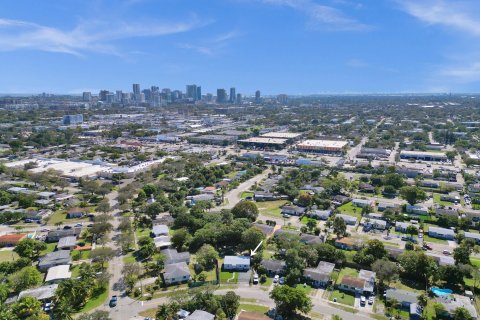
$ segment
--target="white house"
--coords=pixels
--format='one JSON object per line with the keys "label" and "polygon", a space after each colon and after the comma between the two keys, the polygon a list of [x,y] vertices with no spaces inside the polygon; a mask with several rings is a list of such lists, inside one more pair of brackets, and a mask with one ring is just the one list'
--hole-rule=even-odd
{"label": "white house", "polygon": [[428,208],[422,206],[406,204],[406,212],[411,214],[422,215],[428,215]]}
{"label": "white house", "polygon": [[152,228],[152,233],[153,233],[155,237],[161,236],[165,236],[169,235],[169,230],[168,226],[160,224],[161,225],[154,225]]}
{"label": "white house", "polygon": [[357,222],[357,217],[352,216],[345,214],[336,214],[335,218],[336,217],[338,217],[344,220],[345,224],[350,225],[355,225]]}
{"label": "white house", "polygon": [[401,232],[405,233],[407,229],[409,226],[413,226],[418,229],[418,226],[411,223],[405,222],[401,222],[397,221],[395,224],[395,231],[400,232]]}
{"label": "white house", "polygon": [[385,230],[387,226],[387,222],[383,220],[368,218],[363,218],[362,221],[364,227],[366,228],[380,230]]}
{"label": "white house", "polygon": [[352,201],[352,205],[356,207],[364,208],[369,207],[373,207],[374,205],[374,201],[372,200],[357,199],[353,199]]}
{"label": "white house", "polygon": [[163,277],[165,284],[169,285],[172,284],[180,283],[188,281],[191,277],[190,275],[190,271],[188,265],[184,262],[178,262],[180,263],[175,263],[166,265],[164,270]]}
{"label": "white house", "polygon": [[428,234],[431,237],[448,240],[454,240],[455,238],[455,233],[453,230],[445,228],[435,227],[429,227]]}
{"label": "white house", "polygon": [[332,213],[332,211],[330,210],[314,210],[310,212],[310,217],[322,220],[327,220],[328,218]]}
{"label": "white house", "polygon": [[248,256],[225,256],[223,265],[223,269],[226,270],[231,270],[248,271],[250,268],[250,257]]}

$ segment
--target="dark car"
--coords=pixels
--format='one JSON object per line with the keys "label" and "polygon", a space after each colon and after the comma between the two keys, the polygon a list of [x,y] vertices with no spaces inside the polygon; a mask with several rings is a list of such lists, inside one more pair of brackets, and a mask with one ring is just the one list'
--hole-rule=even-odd
{"label": "dark car", "polygon": [[110,301],[109,304],[110,307],[115,307],[117,305],[118,299],[116,295],[115,295],[113,296],[112,297]]}

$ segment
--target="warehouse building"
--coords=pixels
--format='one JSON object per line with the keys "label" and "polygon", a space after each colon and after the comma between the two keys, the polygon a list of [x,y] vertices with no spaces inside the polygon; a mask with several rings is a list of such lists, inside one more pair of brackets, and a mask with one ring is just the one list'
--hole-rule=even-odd
{"label": "warehouse building", "polygon": [[343,140],[306,140],[295,145],[297,150],[303,152],[321,153],[330,154],[341,154],[343,149],[348,143],[347,141]]}
{"label": "warehouse building", "polygon": [[238,143],[247,147],[252,147],[264,149],[283,149],[287,144],[288,139],[276,138],[254,137],[246,139],[240,140],[239,139]]}
{"label": "warehouse building", "polygon": [[444,162],[448,159],[445,153],[439,152],[434,152],[412,151],[408,151],[404,150],[400,152],[400,158],[403,159],[411,159],[427,161],[431,161]]}

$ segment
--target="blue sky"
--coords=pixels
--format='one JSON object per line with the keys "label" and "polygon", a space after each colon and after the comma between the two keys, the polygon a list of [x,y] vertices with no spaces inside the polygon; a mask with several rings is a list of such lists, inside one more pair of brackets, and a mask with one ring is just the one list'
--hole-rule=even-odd
{"label": "blue sky", "polygon": [[186,84],[193,83],[201,85],[204,93],[235,86],[238,92],[252,94],[257,88],[266,94],[360,93],[401,92],[480,92],[480,1],[442,0],[125,0],[41,0],[17,0],[0,2],[0,58],[1,64],[0,93],[78,93],[85,90],[119,89],[130,90],[134,82],[146,87],[153,85],[184,90]]}

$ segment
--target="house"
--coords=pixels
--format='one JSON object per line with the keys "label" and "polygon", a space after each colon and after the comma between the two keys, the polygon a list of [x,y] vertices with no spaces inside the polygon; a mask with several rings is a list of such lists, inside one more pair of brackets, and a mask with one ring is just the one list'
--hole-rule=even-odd
{"label": "house", "polygon": [[441,195],[440,198],[441,201],[444,201],[453,203],[457,202],[460,203],[460,199],[459,196],[447,195]]}
{"label": "house", "polygon": [[470,184],[468,187],[468,191],[474,193],[480,193],[480,183],[475,183],[477,184]]}
{"label": "house", "polygon": [[21,299],[23,297],[31,297],[35,298],[40,301],[48,301],[52,299],[54,297],[56,289],[58,288],[58,284],[51,284],[53,285],[48,285],[32,289],[25,290],[20,292],[17,299]]}
{"label": "house", "polygon": [[399,248],[389,246],[385,246],[385,249],[387,252],[388,257],[394,260],[398,260],[399,256],[404,253],[404,250]]}
{"label": "house", "polygon": [[430,226],[428,230],[428,235],[431,237],[448,240],[454,240],[455,238],[455,233],[453,230],[445,228],[436,227],[432,227]]}
{"label": "house", "polygon": [[343,237],[345,238],[337,239],[335,241],[335,247],[345,250],[353,250],[358,247],[358,243],[353,238],[347,237]]}
{"label": "house", "polygon": [[418,294],[414,292],[393,288],[391,288],[386,290],[385,297],[388,300],[394,300],[400,303],[401,307],[407,309],[409,309],[411,304],[413,304],[417,303],[418,299]]}
{"label": "house", "polygon": [[214,186],[210,186],[208,187],[204,187],[206,188],[202,189],[201,193],[206,194],[215,194],[217,190],[216,189]]}
{"label": "house", "polygon": [[346,196],[342,195],[335,195],[332,199],[333,203],[337,205],[341,205],[346,203],[350,201],[350,198]]}
{"label": "house", "polygon": [[55,202],[63,202],[68,200],[74,197],[73,195],[69,194],[56,194],[54,197]]}
{"label": "house", "polygon": [[66,264],[68,265],[59,265],[49,268],[45,279],[45,283],[55,283],[65,279],[69,279],[71,278],[70,265]]}
{"label": "house", "polygon": [[153,233],[154,237],[163,236],[168,236],[169,234],[169,230],[168,226],[164,225],[154,225],[152,228],[152,235]]}
{"label": "house", "polygon": [[343,276],[343,277],[339,285],[338,284],[338,289],[344,291],[351,292],[355,294],[363,294],[364,289],[365,285],[365,281],[366,280],[355,277],[349,276]]}
{"label": "house", "polygon": [[417,229],[418,229],[418,225],[412,224],[413,223],[401,222],[397,221],[395,224],[395,231],[399,232],[406,233],[407,228],[411,226],[413,226]]}
{"label": "house", "polygon": [[185,320],[213,320],[215,319],[215,315],[214,315],[202,310],[195,310],[194,312],[185,318]]}
{"label": "house", "polygon": [[63,237],[59,239],[57,246],[57,249],[62,250],[66,249],[71,250],[72,250],[76,247],[77,243],[77,240],[75,236],[66,236],[68,237]]}
{"label": "house", "polygon": [[330,216],[332,214],[332,210],[314,210],[309,213],[309,217],[321,220],[327,220]]}
{"label": "house", "polygon": [[277,199],[277,198],[274,193],[268,192],[259,191],[254,193],[254,200],[258,202],[263,201],[272,201]]}
{"label": "house", "polygon": [[468,218],[472,220],[472,222],[476,222],[474,223],[480,222],[480,211],[468,210],[463,210],[464,215]]}
{"label": "house", "polygon": [[359,272],[358,278],[365,280],[364,292],[373,293],[375,284],[376,274],[377,273],[367,270],[361,269]]}
{"label": "house", "polygon": [[261,231],[265,237],[270,237],[273,235],[275,228],[275,227],[270,225],[258,223],[253,223],[253,227]]}
{"label": "house", "polygon": [[223,269],[226,270],[249,271],[250,267],[250,257],[248,256],[225,256],[223,265]]}
{"label": "house", "polygon": [[178,262],[180,263],[175,263],[166,265],[163,274],[163,278],[166,285],[168,285],[185,282],[190,280],[191,276],[190,275],[190,271],[188,265],[184,262]]}
{"label": "house", "polygon": [[285,261],[281,260],[277,260],[265,259],[267,260],[262,260],[261,264],[265,269],[268,275],[271,276],[278,275],[282,275],[285,271],[286,265]]}
{"label": "house", "polygon": [[69,209],[67,214],[67,218],[81,218],[85,216],[87,214],[87,210],[84,208],[75,207],[70,209]]}
{"label": "house", "polygon": [[54,198],[56,194],[57,193],[53,192],[43,191],[44,192],[39,192],[38,191],[37,196],[43,199],[54,199]]}
{"label": "house", "polygon": [[303,244],[308,244],[310,245],[323,243],[323,238],[322,238],[319,236],[308,234],[302,234],[300,237],[300,242],[305,243]]}
{"label": "house", "polygon": [[382,213],[377,213],[371,212],[367,214],[364,217],[372,219],[383,220],[385,220]]}
{"label": "house", "polygon": [[156,248],[163,249],[167,248],[172,245],[171,241],[170,236],[159,236],[154,238],[153,237],[154,244]]}
{"label": "house", "polygon": [[81,227],[78,228],[53,230],[48,232],[46,240],[48,242],[58,242],[60,238],[69,236],[73,236],[77,237],[80,235],[81,231]]}
{"label": "house", "polygon": [[303,275],[306,281],[310,283],[313,287],[317,288],[322,287],[326,287],[330,281],[332,273],[335,267],[335,264],[323,261],[320,261],[316,268],[308,268],[304,270]]}
{"label": "house", "polygon": [[395,211],[399,211],[400,210],[400,206],[397,204],[382,202],[380,202],[377,207],[378,211],[385,211],[387,209],[391,209]]}
{"label": "house", "polygon": [[445,216],[449,216],[457,218],[459,217],[458,211],[453,209],[448,209],[436,208],[435,213],[437,217]]}
{"label": "house", "polygon": [[60,251],[55,251],[47,254],[39,259],[38,267],[40,271],[45,272],[50,268],[55,266],[62,265],[67,265],[71,264],[70,250],[58,250]]}
{"label": "house", "polygon": [[480,234],[471,232],[464,232],[465,239],[470,239],[474,240],[477,244],[480,244]]}
{"label": "house", "polygon": [[8,235],[4,235],[0,236],[0,247],[5,247],[16,246],[19,242],[27,237],[27,235],[25,234],[6,234]]}
{"label": "house", "polygon": [[190,259],[190,253],[188,252],[183,252],[179,253],[176,249],[163,249],[165,250],[161,250],[161,252],[165,257],[165,265],[182,262],[184,262],[189,265]]}
{"label": "house", "polygon": [[426,255],[429,256],[435,260],[440,266],[444,266],[453,265],[455,264],[455,261],[453,257],[452,256],[448,256],[441,254],[434,253],[430,251],[428,251],[427,250]]}
{"label": "house", "polygon": [[406,204],[406,212],[411,214],[420,215],[429,215],[428,208],[422,206]]}
{"label": "house", "polygon": [[374,201],[372,200],[357,199],[353,199],[352,202],[352,206],[357,207],[364,208],[369,207],[373,207],[374,205]]}
{"label": "house", "polygon": [[385,230],[387,227],[387,222],[383,220],[376,219],[372,219],[367,217],[365,218],[363,218],[361,222],[363,224],[364,228],[368,229]]}
{"label": "house", "polygon": [[436,302],[437,302],[443,305],[445,309],[445,312],[444,316],[451,317],[457,308],[465,308],[470,314],[473,319],[477,319],[478,315],[476,310],[470,298],[468,297],[456,294],[442,296],[435,298]]}
{"label": "house", "polygon": [[359,190],[360,192],[369,193],[375,193],[375,187],[369,184],[365,183],[361,183],[359,186]]}
{"label": "house", "polygon": [[357,217],[348,215],[346,214],[336,214],[335,218],[336,217],[343,219],[346,225],[356,225],[357,221]]}
{"label": "house", "polygon": [[286,205],[282,207],[281,206],[282,212],[282,214],[285,214],[299,216],[305,213],[306,209],[306,208],[301,207],[297,206],[290,206]]}

